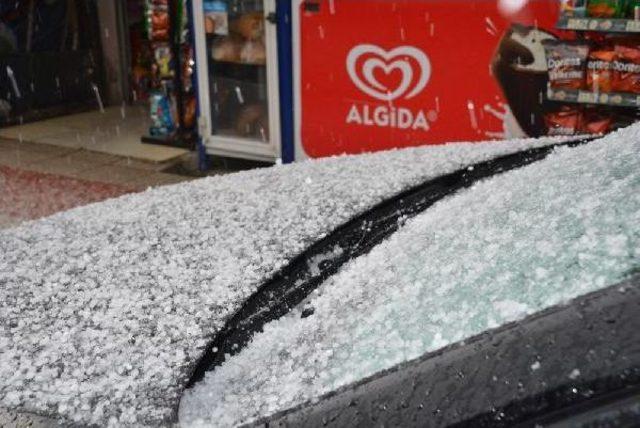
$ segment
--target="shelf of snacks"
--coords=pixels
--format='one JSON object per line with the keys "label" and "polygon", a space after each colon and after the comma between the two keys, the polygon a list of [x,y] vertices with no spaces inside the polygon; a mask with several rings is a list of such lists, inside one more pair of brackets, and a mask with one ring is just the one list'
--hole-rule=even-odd
{"label": "shelf of snacks", "polygon": [[223,65],[233,66],[250,67],[248,68],[255,67],[265,67],[266,63],[265,62],[255,63],[244,62],[233,60],[217,60],[213,59],[214,64]]}
{"label": "shelf of snacks", "polygon": [[638,107],[637,99],[640,95],[640,40],[632,42],[627,39],[618,39],[612,38],[599,43],[583,40],[572,41],[550,40],[544,42],[548,76],[548,98],[555,101],[575,102],[633,107]]}
{"label": "shelf of snacks", "polygon": [[561,12],[556,28],[564,30],[573,30],[577,32],[575,40],[550,39],[542,42],[545,52],[548,84],[545,98],[557,106],[545,114],[545,124],[550,135],[589,134],[602,134],[636,121],[640,104],[640,0],[560,0]]}
{"label": "shelf of snacks", "polygon": [[151,123],[147,134],[141,138],[142,142],[192,148],[195,141],[195,123],[196,103],[193,85],[193,51],[189,41],[188,15],[186,9],[186,0],[145,0],[146,29],[149,45],[151,49],[150,93],[148,97]]}
{"label": "shelf of snacks", "polygon": [[578,89],[560,89],[548,88],[547,93],[548,99],[560,102],[586,104],[594,104],[618,107],[631,107],[636,108],[640,107],[640,94],[624,93],[610,93],[594,92]]}
{"label": "shelf of snacks", "polygon": [[573,104],[575,105],[561,105],[557,110],[546,115],[545,119],[545,123],[548,129],[548,135],[602,135],[620,127],[624,127],[638,119],[633,116],[626,114],[615,114],[607,107],[601,106]]}
{"label": "shelf of snacks", "polygon": [[226,78],[233,79],[250,83],[261,83],[265,78],[266,70],[264,66],[260,65],[247,64],[231,62],[221,62],[211,60],[212,67],[210,67],[216,71],[211,72],[209,77],[212,82],[220,78]]}
{"label": "shelf of snacks", "polygon": [[560,0],[560,16],[556,27],[560,29],[579,31],[596,31],[603,32],[636,33],[640,32],[640,0]]}
{"label": "shelf of snacks", "polygon": [[217,62],[231,63],[247,65],[257,65],[266,66],[266,50],[263,42],[259,40],[244,40],[231,36],[224,37],[217,37],[211,44],[211,58]]}
{"label": "shelf of snacks", "polygon": [[584,18],[565,16],[561,16],[556,25],[558,29],[578,31],[616,32],[619,33],[640,33],[640,20],[624,19],[590,18]]}
{"label": "shelf of snacks", "polygon": [[264,19],[262,14],[252,12],[233,18],[226,26],[212,26],[207,33],[207,38],[210,49],[210,55],[212,59],[222,62],[230,62],[243,64],[262,65],[266,65],[266,50],[264,40]]}

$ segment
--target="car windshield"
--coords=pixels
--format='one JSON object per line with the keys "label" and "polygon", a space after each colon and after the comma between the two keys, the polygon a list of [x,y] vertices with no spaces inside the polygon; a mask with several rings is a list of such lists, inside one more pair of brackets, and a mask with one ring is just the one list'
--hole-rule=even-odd
{"label": "car windshield", "polygon": [[633,127],[578,148],[561,148],[541,162],[486,180],[443,200],[405,224],[398,232],[364,256],[354,259],[312,293],[308,299],[284,317],[270,323],[242,351],[208,373],[203,380],[185,393],[180,406],[180,422],[185,426],[216,424],[233,425],[289,408],[397,364],[557,304],[616,283],[637,272],[640,265],[640,129]]}

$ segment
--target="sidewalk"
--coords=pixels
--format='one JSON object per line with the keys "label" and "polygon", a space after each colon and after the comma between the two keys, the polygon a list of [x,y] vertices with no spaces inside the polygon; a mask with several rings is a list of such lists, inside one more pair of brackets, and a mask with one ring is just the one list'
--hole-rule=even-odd
{"label": "sidewalk", "polygon": [[13,226],[23,221],[37,218],[77,206],[106,199],[127,193],[140,191],[150,187],[181,182],[195,177],[166,173],[161,171],[175,164],[176,158],[170,163],[147,162],[109,154],[99,153],[76,147],[64,147],[20,141],[0,139],[0,228]]}
{"label": "sidewalk", "polygon": [[140,143],[140,137],[148,132],[150,123],[148,105],[133,105],[131,106],[109,107],[102,111],[93,111],[63,116],[16,126],[0,129],[0,138],[4,138],[19,141],[27,141],[74,149],[82,149],[144,161],[158,163],[168,162],[174,160],[187,153],[187,150],[172,147],[144,144]]}

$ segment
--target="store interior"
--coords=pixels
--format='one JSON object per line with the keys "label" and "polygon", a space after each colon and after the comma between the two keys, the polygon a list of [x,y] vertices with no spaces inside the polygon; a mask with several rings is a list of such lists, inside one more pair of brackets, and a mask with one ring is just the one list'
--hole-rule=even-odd
{"label": "store interior", "polygon": [[[192,82],[192,56],[187,12],[184,0],[126,0],[113,2],[74,0],[57,0],[46,2],[19,0],[11,7],[3,7],[0,34],[4,66],[16,71],[7,77],[6,87],[12,88],[5,97],[0,97],[0,123],[0,138],[5,138],[95,151],[165,165],[182,158],[195,144],[195,97]],[[40,69],[45,65],[55,73],[44,75]],[[52,63],[51,56],[69,59]],[[69,70],[75,62],[75,70]]]}
{"label": "store interior", "polygon": [[208,67],[210,74],[212,124],[217,135],[268,142],[269,134],[267,93],[265,31],[265,22],[263,14],[263,2],[252,0],[235,0],[226,2],[213,0],[204,2],[205,28],[207,43],[207,50],[210,54]]}

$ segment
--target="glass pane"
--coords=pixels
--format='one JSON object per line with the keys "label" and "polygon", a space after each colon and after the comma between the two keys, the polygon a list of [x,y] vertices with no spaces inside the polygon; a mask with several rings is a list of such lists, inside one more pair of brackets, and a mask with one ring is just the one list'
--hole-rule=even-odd
{"label": "glass pane", "polygon": [[[638,131],[631,128],[596,142],[576,148],[559,150],[544,160],[524,168],[490,178],[441,201],[405,224],[400,230],[362,257],[351,260],[287,315],[266,325],[243,350],[207,374],[204,380],[183,395],[180,422],[217,422],[232,425],[288,408],[395,365],[562,302],[618,282],[639,271],[640,167]],[[532,370],[536,370],[545,361],[532,361]]]}
{"label": "glass pane", "polygon": [[205,28],[207,40],[212,125],[214,134],[231,137],[237,137],[265,142],[269,140],[268,120],[265,21],[262,0],[215,0],[204,2]]}

